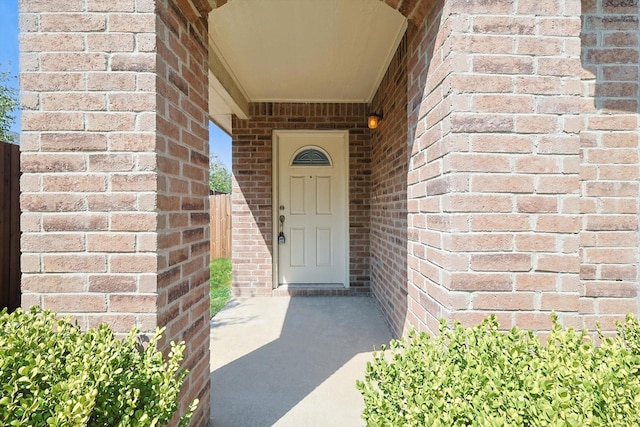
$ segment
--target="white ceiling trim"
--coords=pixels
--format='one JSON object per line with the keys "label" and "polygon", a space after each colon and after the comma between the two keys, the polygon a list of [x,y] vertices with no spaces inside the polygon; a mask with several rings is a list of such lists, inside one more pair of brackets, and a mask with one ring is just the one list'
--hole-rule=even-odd
{"label": "white ceiling trim", "polygon": [[[214,52],[218,59],[222,64],[231,78],[246,100],[250,101],[250,98],[246,90],[243,86],[241,82],[233,71],[233,69],[228,62],[213,38],[209,32],[209,48]],[[214,11],[210,12],[210,16],[216,10],[215,8]]]}
{"label": "white ceiling trim", "polygon": [[371,102],[377,91],[398,48],[406,31],[408,24],[405,19],[402,26],[396,35],[396,38],[390,46],[385,58],[386,58],[381,68],[380,69],[379,74],[372,87],[371,91],[365,101],[367,103]]}

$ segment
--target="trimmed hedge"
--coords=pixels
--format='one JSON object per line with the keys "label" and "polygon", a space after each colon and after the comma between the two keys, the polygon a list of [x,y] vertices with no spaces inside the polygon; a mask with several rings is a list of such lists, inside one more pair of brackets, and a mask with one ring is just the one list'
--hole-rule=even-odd
{"label": "trimmed hedge", "polygon": [[[134,328],[124,340],[116,339],[112,331],[105,324],[83,333],[67,319],[58,320],[54,313],[48,311],[38,312],[35,307],[28,312],[19,309],[9,315],[5,309],[0,314],[0,426],[153,426],[167,424],[178,408],[178,396],[187,372],[179,370],[185,345],[173,343],[167,362],[156,347],[162,331],[158,330],[144,349],[137,338],[139,331]],[[179,424],[186,426],[197,404],[194,400]]]}
{"label": "trimmed hedge", "polygon": [[357,387],[364,397],[365,407],[362,416],[368,426],[607,426],[640,426],[640,324],[631,314],[627,316],[625,323],[619,323],[616,337],[605,337],[598,331],[601,343],[597,347],[586,333],[562,328],[553,314],[553,328],[544,346],[533,332],[514,328],[507,332],[500,331],[496,316],[489,316],[482,324],[466,329],[457,321],[450,329],[445,321],[441,321],[439,334],[432,339],[428,334],[411,332],[406,340],[391,341],[390,352],[374,352],[374,360],[368,364],[364,381],[357,381]]}

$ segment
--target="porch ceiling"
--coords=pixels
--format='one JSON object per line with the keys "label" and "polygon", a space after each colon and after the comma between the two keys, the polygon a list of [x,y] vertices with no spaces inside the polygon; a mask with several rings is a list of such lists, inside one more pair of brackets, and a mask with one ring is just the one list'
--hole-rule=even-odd
{"label": "porch ceiling", "polygon": [[407,27],[406,18],[379,0],[235,0],[209,13],[210,76],[210,115],[215,122],[230,132],[232,113],[246,119],[248,102],[370,102],[373,97]]}

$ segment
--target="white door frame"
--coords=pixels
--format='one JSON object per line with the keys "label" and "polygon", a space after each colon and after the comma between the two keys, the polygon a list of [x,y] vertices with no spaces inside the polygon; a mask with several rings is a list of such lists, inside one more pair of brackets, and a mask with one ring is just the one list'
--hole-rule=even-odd
{"label": "white door frame", "polygon": [[343,225],[345,240],[344,242],[346,255],[345,266],[345,276],[344,280],[345,288],[349,288],[350,284],[350,258],[349,235],[349,203],[350,199],[349,192],[349,134],[348,130],[273,130],[272,137],[272,211],[273,215],[272,220],[272,258],[273,262],[272,269],[272,288],[275,289],[279,286],[279,259],[278,236],[279,206],[279,158],[280,136],[284,134],[291,135],[323,135],[330,134],[337,135],[342,135],[343,148],[343,153],[345,161],[345,175],[344,183],[346,187],[344,193],[344,216],[345,220]]}

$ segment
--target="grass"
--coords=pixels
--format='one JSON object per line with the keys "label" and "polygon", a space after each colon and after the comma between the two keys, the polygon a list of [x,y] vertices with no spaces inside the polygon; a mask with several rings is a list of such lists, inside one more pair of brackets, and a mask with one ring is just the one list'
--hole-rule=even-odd
{"label": "grass", "polygon": [[220,258],[211,260],[210,267],[210,299],[211,297],[210,312],[212,317],[224,307],[230,298],[231,294],[230,290],[232,277],[231,274],[231,260],[227,258]]}

